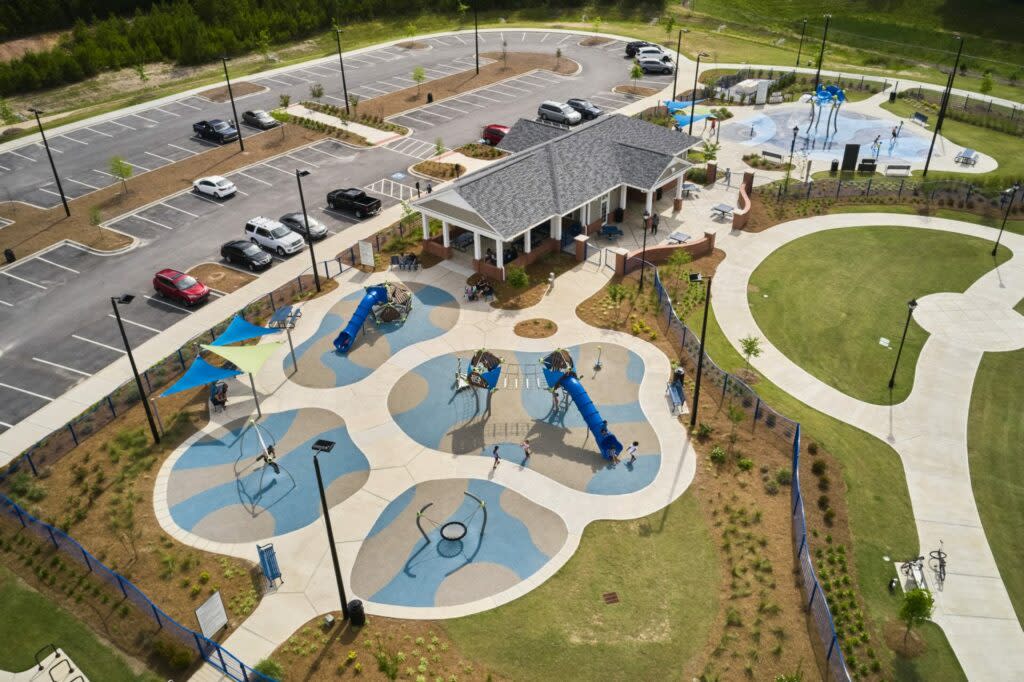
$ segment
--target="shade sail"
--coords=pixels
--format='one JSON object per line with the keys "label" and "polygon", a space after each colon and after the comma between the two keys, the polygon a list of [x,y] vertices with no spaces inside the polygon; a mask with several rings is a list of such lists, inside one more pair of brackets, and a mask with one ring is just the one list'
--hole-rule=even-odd
{"label": "shade sail", "polygon": [[[677,122],[677,125],[681,127],[689,124],[691,120],[691,116],[684,114],[675,114],[674,117]],[[705,114],[698,114],[692,117],[693,122],[695,122],[709,118],[709,114],[703,113]]]}
{"label": "shade sail", "polygon": [[198,356],[182,377],[159,396],[164,397],[193,388],[205,385],[224,379],[241,374],[240,370],[221,368],[211,365]]}
{"label": "shade sail", "polygon": [[686,101],[674,101],[670,100],[664,102],[665,106],[670,113],[673,113],[679,110],[689,108],[704,101],[703,99],[694,101],[690,100]]}
{"label": "shade sail", "polygon": [[224,346],[216,347],[211,344],[203,344],[202,348],[216,354],[232,363],[243,372],[254,374],[258,372],[265,363],[283,344],[278,342],[247,346]]}
{"label": "shade sail", "polygon": [[280,333],[280,329],[274,329],[262,327],[248,322],[240,315],[236,314],[232,319],[228,327],[209,345],[216,346],[223,346],[238,342],[261,337],[266,335]]}

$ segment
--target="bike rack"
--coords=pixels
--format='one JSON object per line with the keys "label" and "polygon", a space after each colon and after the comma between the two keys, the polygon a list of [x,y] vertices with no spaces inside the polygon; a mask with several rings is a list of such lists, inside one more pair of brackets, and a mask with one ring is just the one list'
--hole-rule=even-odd
{"label": "bike rack", "polygon": [[74,673],[75,671],[70,662],[67,658],[63,658],[54,662],[47,671],[52,682],[58,682],[57,678],[54,677],[54,670],[62,665],[66,665],[68,669],[68,674]]}
{"label": "bike rack", "polygon": [[41,657],[40,659],[40,654],[48,649],[52,651],[60,659],[60,653],[57,648],[53,643],[49,643],[40,648],[34,655],[34,659],[40,671],[44,669]]}

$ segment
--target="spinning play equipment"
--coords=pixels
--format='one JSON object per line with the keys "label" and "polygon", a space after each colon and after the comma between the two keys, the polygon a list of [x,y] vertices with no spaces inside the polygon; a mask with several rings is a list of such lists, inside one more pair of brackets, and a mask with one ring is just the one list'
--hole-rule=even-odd
{"label": "spinning play equipment", "polygon": [[377,324],[404,322],[412,308],[412,294],[407,288],[395,283],[386,282],[383,284],[366,287],[366,292],[348,324],[334,341],[334,346],[339,353],[348,353],[367,317],[371,315]]}
{"label": "spinning play equipment", "polygon": [[621,442],[607,430],[607,423],[602,417],[587,393],[574,370],[574,363],[568,351],[559,349],[546,356],[542,361],[544,377],[549,389],[553,391],[559,387],[563,388],[572,399],[594,437],[604,458],[611,459],[618,456],[623,448]]}
{"label": "spinning play equipment", "polygon": [[472,387],[490,390],[496,389],[502,369],[503,360],[485,349],[479,349],[472,357],[466,370],[462,370],[462,358],[458,358],[458,366],[456,374],[456,390]]}

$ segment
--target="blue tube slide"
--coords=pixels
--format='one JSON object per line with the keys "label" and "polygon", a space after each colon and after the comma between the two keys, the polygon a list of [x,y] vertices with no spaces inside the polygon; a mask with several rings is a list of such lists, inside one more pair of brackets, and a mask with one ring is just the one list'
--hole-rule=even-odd
{"label": "blue tube slide", "polygon": [[621,442],[611,433],[601,433],[604,422],[599,412],[580,381],[572,375],[566,375],[560,382],[561,386],[567,391],[582,415],[585,422],[594,436],[600,448],[601,454],[605,459],[609,459],[620,454],[623,449]]}
{"label": "blue tube slide", "polygon": [[366,292],[348,324],[334,341],[334,346],[339,353],[348,353],[356,337],[374,306],[386,303],[388,299],[387,289],[382,285],[366,287]]}

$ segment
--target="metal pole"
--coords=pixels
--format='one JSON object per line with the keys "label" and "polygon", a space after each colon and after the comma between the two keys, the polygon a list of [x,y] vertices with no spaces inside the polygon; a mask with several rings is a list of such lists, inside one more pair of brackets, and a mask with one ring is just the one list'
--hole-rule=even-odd
{"label": "metal pole", "polygon": [[286,333],[289,345],[290,351],[291,356],[293,361],[293,374],[297,369],[297,360],[295,354],[291,332],[291,328],[286,326]]}
{"label": "metal pole", "polygon": [[926,178],[935,143],[943,122],[951,93],[952,88],[962,51],[964,41],[961,36],[955,36],[959,43],[959,47],[952,70],[947,81],[947,85],[942,99],[940,108],[928,154],[925,166],[921,176]]}
{"label": "metal pole", "polygon": [[800,60],[802,52],[802,47],[804,40],[808,20],[805,18],[803,22],[802,32],[798,49],[798,53],[795,66],[800,67]]}
{"label": "metal pole", "polygon": [[990,255],[995,256],[996,255],[1004,229],[1010,213],[1011,207],[1018,191],[1020,188],[1020,184],[1015,184],[1012,188],[1012,193],[1008,202],[995,244]]}
{"label": "metal pole", "polygon": [[831,18],[830,13],[825,15],[825,22],[822,41],[819,56],[817,63],[817,67],[813,89],[816,93],[820,80],[820,76],[827,36]]}
{"label": "metal pole", "polygon": [[644,288],[644,280],[646,260],[646,248],[647,234],[649,230],[649,223],[653,218],[653,212],[644,222],[644,228],[641,261],[641,272],[639,290],[642,292]]}
{"label": "metal pole", "polygon": [[794,126],[793,131],[793,136],[786,175],[784,185],[784,198],[788,191],[788,184],[790,177],[796,140],[799,130],[798,126]]}
{"label": "metal pole", "polygon": [[329,546],[332,558],[333,566],[336,579],[343,620],[349,619],[348,602],[344,587],[328,506],[324,489],[321,471],[318,459],[318,455],[314,455],[314,465],[322,508],[327,532]]}
{"label": "metal pole", "polygon": [[701,57],[705,55],[703,52],[697,54],[693,89],[691,95],[691,112],[688,130],[688,135],[692,135],[693,121],[695,113],[696,95],[696,91]]}
{"label": "metal pole", "polygon": [[476,59],[475,66],[476,73],[478,76],[480,71],[479,58],[479,47],[478,24],[478,16],[477,9],[474,5],[474,28],[475,50]]}
{"label": "metal pole", "polygon": [[677,82],[679,62],[681,59],[681,39],[683,31],[681,28],[678,33],[677,44],[677,58],[675,67],[673,71],[673,77],[672,100],[675,101],[678,95],[677,92]]}
{"label": "metal pole", "polygon": [[306,238],[309,248],[315,285],[317,292],[321,292],[321,283],[318,271],[313,242],[304,196],[301,179],[302,175],[308,175],[310,171],[301,171],[297,168],[295,172],[300,198],[300,200],[306,232]]}
{"label": "metal pole", "polygon": [[350,107],[345,74],[340,38],[341,29],[336,29],[336,34],[339,62],[343,88],[343,95],[345,102],[346,115],[350,115]]}
{"label": "metal pole", "polygon": [[696,374],[694,395],[691,412],[690,427],[691,430],[695,427],[698,413],[698,403],[701,384],[704,357],[706,333],[708,325],[708,314],[711,304],[711,294],[712,278],[708,277],[708,281],[703,318],[702,328]]}
{"label": "metal pole", "polygon": [[908,313],[900,344],[891,377],[888,383],[889,390],[893,388],[895,383],[895,378],[899,362],[912,315],[913,311],[917,305],[917,301],[914,299],[908,302]]}
{"label": "metal pole", "polygon": [[37,123],[51,167],[55,182],[57,186],[66,215],[66,217],[71,217],[70,211],[52,155],[40,118],[38,109],[29,109],[34,113]]}
{"label": "metal pole", "polygon": [[115,316],[136,384],[147,418],[155,443],[160,443],[160,436],[146,394],[143,387],[141,378],[138,372],[130,344],[128,340],[118,306],[118,299],[115,297],[111,297],[111,301]]}
{"label": "metal pole", "polygon": [[227,87],[232,108],[234,124],[238,133],[238,139],[240,147],[240,151],[244,152],[244,145],[241,127],[238,117],[228,72],[227,65],[228,57],[222,57],[222,61]]}
{"label": "metal pole", "polygon": [[252,373],[249,373],[250,382],[251,388],[256,406],[257,410],[257,418],[261,418],[262,414],[257,392],[255,385],[254,380]]}

